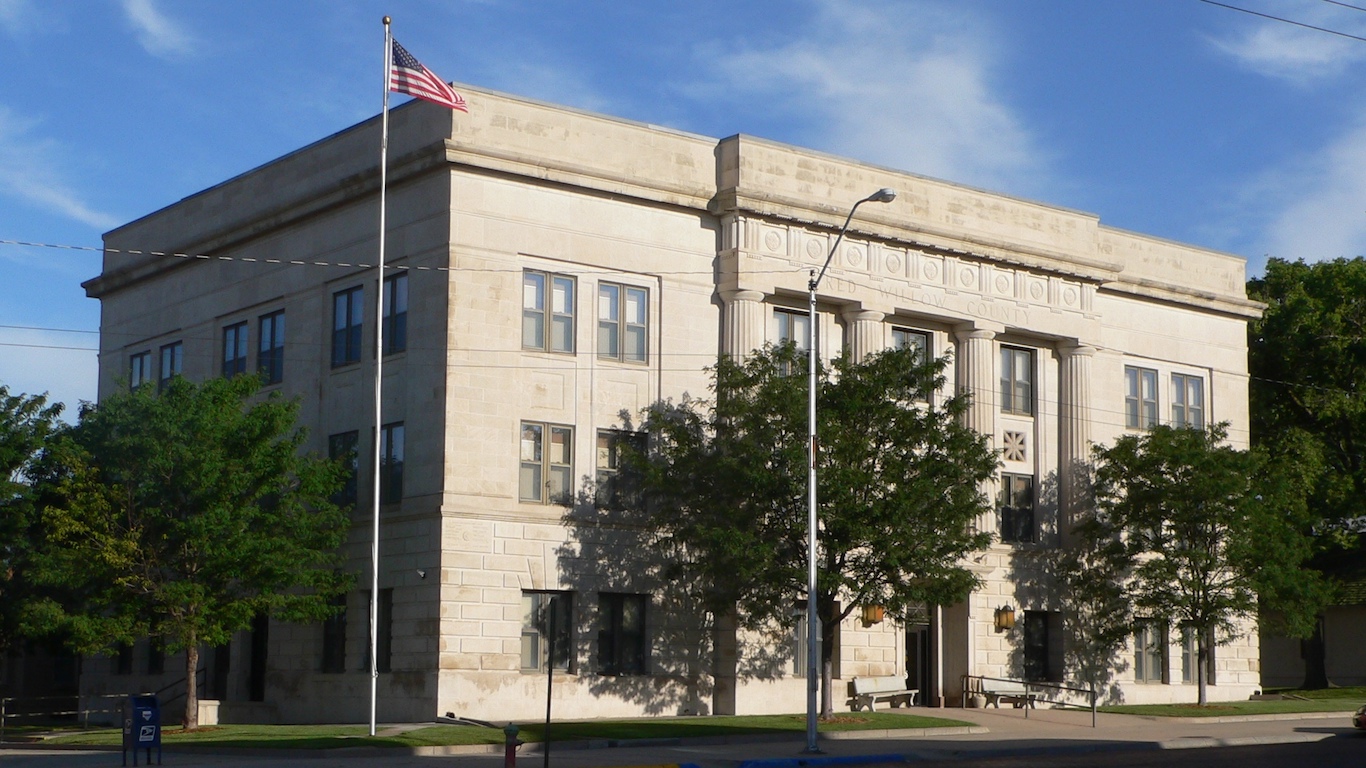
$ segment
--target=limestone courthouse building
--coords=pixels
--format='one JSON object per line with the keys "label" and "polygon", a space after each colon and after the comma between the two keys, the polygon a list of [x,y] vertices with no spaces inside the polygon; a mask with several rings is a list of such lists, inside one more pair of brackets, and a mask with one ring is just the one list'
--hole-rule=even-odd
{"label": "limestone courthouse building", "polygon": [[[996,510],[978,522],[994,542],[967,562],[983,583],[962,605],[932,606],[899,621],[857,609],[839,629],[834,668],[837,709],[854,677],[898,676],[920,692],[917,704],[959,704],[965,675],[1076,682],[1065,662],[1062,618],[1069,597],[1026,571],[1029,556],[1057,546],[1082,497],[1064,469],[1086,463],[1091,447],[1154,424],[1230,423],[1231,441],[1245,446],[1248,426],[1246,324],[1261,308],[1246,298],[1243,258],[1103,226],[1098,217],[742,135],[720,140],[467,87],[468,115],[414,100],[390,113],[387,276],[377,282],[380,118],[373,118],[107,233],[103,272],[85,285],[102,306],[99,394],[180,374],[193,379],[260,371],[267,389],[299,400],[311,452],[386,458],[378,601],[379,719],[424,722],[445,714],[489,720],[542,717],[550,680],[556,717],[803,711],[805,695],[802,633],[701,632],[611,534],[583,541],[562,520],[592,480],[610,480],[629,415],[659,400],[708,395],[709,364],[779,341],[805,338],[808,272],[822,265],[853,203],[884,187],[897,190],[894,202],[860,206],[820,288],[817,323],[824,358],[910,343],[952,358],[949,387],[975,394],[968,421],[1001,451]],[[368,717],[370,482],[361,458],[348,559],[358,581],[339,617],[313,626],[262,620],[225,647],[204,651],[206,718],[360,723]],[[1194,641],[1174,628],[1139,622],[1105,695],[1131,703],[1195,700]],[[86,660],[84,694],[160,689],[184,669],[140,644],[118,658]],[[1211,700],[1243,698],[1260,688],[1256,633],[1216,647],[1208,664]],[[373,434],[374,343],[378,328],[385,334],[381,428]],[[552,601],[565,608],[552,623],[530,619]],[[381,323],[374,318],[377,289],[387,298]]]}

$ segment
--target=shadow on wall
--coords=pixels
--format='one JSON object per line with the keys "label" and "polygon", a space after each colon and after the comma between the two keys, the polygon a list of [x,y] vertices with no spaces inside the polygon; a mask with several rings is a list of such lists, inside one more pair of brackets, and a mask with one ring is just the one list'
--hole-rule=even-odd
{"label": "shadow on wall", "polygon": [[[1039,512],[1036,543],[1018,546],[1010,558],[1006,577],[1013,585],[1020,612],[1047,612],[1046,675],[1053,683],[1084,689],[1094,684],[1100,705],[1121,704],[1125,698],[1116,676],[1130,666],[1122,651],[1133,626],[1119,580],[1106,569],[1097,551],[1067,530],[1058,473],[1049,473],[1040,484],[1036,508]],[[1027,659],[1025,625],[1022,619],[1012,631],[1008,676],[1023,679],[1038,676],[1037,663]],[[1067,470],[1072,473],[1070,488],[1077,489],[1078,503],[1072,508],[1090,509],[1090,466],[1079,461]],[[1060,632],[1060,644],[1054,634]]]}
{"label": "shadow on wall", "polygon": [[[626,480],[615,474],[600,473],[598,477],[583,477],[580,492],[562,518],[568,538],[556,551],[562,587],[582,596],[583,608],[574,611],[573,636],[588,640],[579,676],[593,696],[619,699],[639,705],[647,714],[704,715],[730,710],[725,703],[738,679],[775,679],[792,667],[792,647],[786,640],[792,629],[779,627],[763,642],[737,645],[733,617],[717,615],[708,599],[707,587],[688,567],[688,555],[661,534],[650,513]],[[644,603],[643,629],[638,656],[632,649],[636,637],[620,606],[636,598]],[[633,434],[632,418],[623,412],[621,435]],[[598,467],[611,463],[599,455]],[[599,444],[600,454],[610,447]]]}

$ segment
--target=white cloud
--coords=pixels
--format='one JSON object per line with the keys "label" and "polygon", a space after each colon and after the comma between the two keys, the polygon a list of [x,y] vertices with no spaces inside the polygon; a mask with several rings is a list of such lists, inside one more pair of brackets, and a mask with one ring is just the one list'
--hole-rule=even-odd
{"label": "white cloud", "polygon": [[49,402],[63,402],[65,406],[64,419],[74,422],[81,400],[94,401],[97,393],[98,360],[96,351],[65,349],[60,347],[93,348],[97,343],[94,336],[8,329],[0,329],[0,381],[14,393],[40,394],[47,393]]}
{"label": "white cloud", "polygon": [[785,111],[801,115],[817,134],[805,139],[834,152],[918,173],[991,188],[1043,192],[1045,158],[1006,102],[992,91],[993,43],[983,20],[957,7],[946,9],[918,3],[872,3],[855,6],[824,0],[799,39],[773,47],[731,53],[710,51],[726,88],[749,99],[757,90],[768,103],[785,103]]}
{"label": "white cloud", "polygon": [[[1267,19],[1244,18],[1226,20],[1232,31],[1225,35],[1208,39],[1213,47],[1243,66],[1261,74],[1301,84],[1337,76],[1354,64],[1366,59],[1366,46],[1359,41],[1316,30]],[[1301,2],[1290,5],[1281,3],[1252,6],[1255,10],[1315,26],[1366,37],[1366,15],[1322,3]]]}
{"label": "white cloud", "polygon": [[134,26],[139,42],[148,53],[163,58],[172,58],[190,53],[193,49],[195,41],[191,34],[162,13],[151,0],[122,0],[122,7],[130,22]]}
{"label": "white cloud", "polygon": [[55,170],[59,164],[57,159],[62,153],[53,141],[31,136],[35,122],[19,119],[12,111],[0,105],[0,196],[8,197],[69,218],[98,229],[109,229],[123,222],[119,217],[93,209],[62,181]]}
{"label": "white cloud", "polygon": [[1366,254],[1366,115],[1353,128],[1323,150],[1301,159],[1293,165],[1270,174],[1256,186],[1272,197],[1278,212],[1274,214],[1266,233],[1270,255],[1290,259],[1303,259],[1311,262]]}

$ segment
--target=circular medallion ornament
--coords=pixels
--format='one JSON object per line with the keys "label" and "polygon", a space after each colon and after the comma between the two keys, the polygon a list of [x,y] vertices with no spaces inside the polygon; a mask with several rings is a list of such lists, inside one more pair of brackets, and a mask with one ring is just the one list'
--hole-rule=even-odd
{"label": "circular medallion ornament", "polygon": [[974,271],[970,269],[964,269],[960,274],[960,282],[965,287],[971,287],[976,281],[976,275]]}
{"label": "circular medallion ornament", "polygon": [[1005,275],[998,275],[995,282],[997,293],[1006,294],[1010,293],[1011,285],[1011,280],[1009,276]]}
{"label": "circular medallion ornament", "polygon": [[1063,299],[1064,303],[1070,306],[1077,304],[1078,294],[1077,289],[1068,287],[1070,288],[1065,289],[1063,293]]}
{"label": "circular medallion ornament", "polygon": [[924,263],[924,273],[926,278],[931,279],[938,279],[939,275],[939,267],[937,263],[932,261]]}
{"label": "circular medallion ornament", "polygon": [[1035,282],[1030,285],[1030,294],[1033,299],[1038,300],[1042,299],[1044,292],[1044,288],[1042,284],[1037,282]]}
{"label": "circular medallion ornament", "polygon": [[888,271],[892,273],[899,273],[902,268],[902,262],[900,256],[893,254],[888,254],[885,264]]}
{"label": "circular medallion ornament", "polygon": [[845,254],[845,259],[849,266],[856,267],[862,266],[864,262],[864,254],[861,248],[853,247],[847,247]]}
{"label": "circular medallion ornament", "polygon": [[823,245],[819,240],[809,240],[806,246],[806,251],[809,257],[814,259],[818,259],[824,256]]}
{"label": "circular medallion ornament", "polygon": [[770,231],[765,236],[765,245],[768,250],[772,252],[776,252],[780,250],[782,243],[782,237],[777,231]]}

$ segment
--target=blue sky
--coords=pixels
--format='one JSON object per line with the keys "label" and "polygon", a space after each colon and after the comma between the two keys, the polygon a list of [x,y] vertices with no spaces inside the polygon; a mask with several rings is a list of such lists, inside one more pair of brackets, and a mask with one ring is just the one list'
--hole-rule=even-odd
{"label": "blue sky", "polygon": [[[1187,0],[692,0],[688,2],[579,0],[238,0],[217,3],[162,0],[0,0],[0,239],[98,247],[101,233],[378,113],[382,96],[382,15],[392,15],[394,36],[434,71],[448,79],[716,137],[747,133],[1098,214],[1105,224],[1244,255],[1254,275],[1269,255],[1314,261],[1366,251],[1366,43]],[[74,403],[94,397],[98,307],[78,285],[101,269],[98,253],[0,245],[0,384]],[[1366,12],[1323,0],[1226,0],[1231,4],[1366,37]]]}

